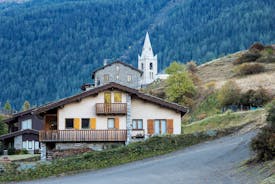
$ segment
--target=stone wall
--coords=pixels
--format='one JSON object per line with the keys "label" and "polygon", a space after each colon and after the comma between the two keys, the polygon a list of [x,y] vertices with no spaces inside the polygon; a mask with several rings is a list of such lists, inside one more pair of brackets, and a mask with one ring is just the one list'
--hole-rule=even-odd
{"label": "stone wall", "polygon": [[117,142],[115,143],[56,143],[55,148],[57,150],[62,150],[79,149],[90,148],[91,150],[100,151],[106,149],[117,147],[125,144],[123,143]]}
{"label": "stone wall", "polygon": [[[95,73],[95,86],[98,86],[103,85],[110,82],[115,82],[120,84],[126,86],[133,88],[140,88],[141,86],[140,81],[141,83],[141,75],[139,72],[124,65],[119,63],[115,63],[111,65],[106,67],[106,68],[100,70]],[[104,81],[104,76],[105,74],[109,75],[109,81]],[[132,80],[129,83],[128,79],[128,75],[131,75]]]}

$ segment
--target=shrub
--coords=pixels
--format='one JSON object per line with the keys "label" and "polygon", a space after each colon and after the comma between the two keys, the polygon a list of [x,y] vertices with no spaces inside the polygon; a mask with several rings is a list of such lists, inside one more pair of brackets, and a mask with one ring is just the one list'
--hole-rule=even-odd
{"label": "shrub", "polygon": [[256,50],[260,51],[264,49],[266,47],[262,44],[257,42],[258,43],[254,43],[249,49],[250,50]]}
{"label": "shrub", "polygon": [[8,155],[14,155],[16,151],[15,148],[8,148]]}
{"label": "shrub", "polygon": [[223,107],[231,105],[235,105],[239,104],[240,96],[240,91],[241,91],[239,87],[238,86],[235,81],[229,81],[225,83],[219,91],[218,94],[217,98],[221,106]]}
{"label": "shrub", "polygon": [[29,153],[26,149],[22,149],[21,151],[20,149],[20,154],[28,154]]}
{"label": "shrub", "polygon": [[268,112],[267,119],[267,121],[270,123],[265,127],[264,127],[260,133],[252,140],[251,145],[252,150],[256,152],[256,161],[265,161],[273,159],[275,155],[275,100],[273,100],[267,107]]}
{"label": "shrub", "polygon": [[248,75],[260,73],[265,71],[265,67],[261,64],[255,63],[256,64],[251,64],[245,63],[237,67],[236,71],[238,75]]}
{"label": "shrub", "polygon": [[240,104],[247,106],[262,106],[264,105],[271,100],[271,95],[267,90],[263,88],[260,88],[256,90],[249,90],[241,95],[240,102]]}
{"label": "shrub", "polygon": [[246,53],[245,53],[236,60],[234,61],[233,62],[234,65],[242,64],[244,63],[257,61],[256,60],[261,57],[261,54],[249,51]]}
{"label": "shrub", "polygon": [[256,60],[256,62],[263,63],[275,63],[275,56],[265,56],[263,57],[262,57]]}
{"label": "shrub", "polygon": [[186,66],[187,70],[193,73],[197,72],[198,68],[197,70],[197,65],[195,61],[190,61],[186,63]]}

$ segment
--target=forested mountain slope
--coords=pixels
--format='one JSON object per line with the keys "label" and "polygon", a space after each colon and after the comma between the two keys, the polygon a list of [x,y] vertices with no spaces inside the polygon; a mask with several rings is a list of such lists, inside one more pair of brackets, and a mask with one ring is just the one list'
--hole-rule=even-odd
{"label": "forested mountain slope", "polygon": [[156,1],[138,0],[133,1],[119,0],[115,1],[105,0],[34,0],[19,4],[13,3],[0,3],[0,10],[0,102],[10,101],[14,108],[19,109],[25,100],[29,100],[33,105],[37,105],[76,93],[83,82],[90,82],[90,72],[103,64],[103,58],[120,59],[136,66],[137,62],[137,54],[141,52],[142,44],[146,31],[150,32],[153,48],[159,59],[159,70],[163,69],[174,60],[185,62],[193,59],[201,63],[219,56],[246,48],[254,42],[258,41],[268,44],[275,43],[275,17],[274,13],[275,5],[272,0],[221,0],[217,1],[207,0],[160,0]]}

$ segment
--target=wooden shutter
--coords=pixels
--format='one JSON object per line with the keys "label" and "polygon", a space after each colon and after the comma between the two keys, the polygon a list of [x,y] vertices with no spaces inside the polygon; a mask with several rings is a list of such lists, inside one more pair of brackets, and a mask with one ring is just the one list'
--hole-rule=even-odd
{"label": "wooden shutter", "polygon": [[154,120],[152,119],[148,119],[147,122],[147,128],[148,134],[152,135],[153,133],[154,135]]}
{"label": "wooden shutter", "polygon": [[96,118],[90,118],[90,128],[92,129],[96,129]]}
{"label": "wooden shutter", "polygon": [[75,129],[79,130],[80,128],[80,118],[74,118],[74,129]]}
{"label": "wooden shutter", "polygon": [[119,129],[119,117],[115,117],[115,121],[114,126],[116,129]]}
{"label": "wooden shutter", "polygon": [[167,119],[167,133],[169,134],[173,134],[174,130],[173,132],[173,119]]}

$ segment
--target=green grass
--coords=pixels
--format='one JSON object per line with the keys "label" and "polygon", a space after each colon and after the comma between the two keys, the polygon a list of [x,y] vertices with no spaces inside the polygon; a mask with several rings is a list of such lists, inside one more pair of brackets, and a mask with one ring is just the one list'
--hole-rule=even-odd
{"label": "green grass", "polygon": [[40,164],[34,169],[32,169],[21,171],[16,170],[16,164],[11,164],[6,166],[6,171],[0,175],[0,182],[16,181],[36,179],[45,177],[76,173],[87,170],[93,170],[110,167],[126,163],[151,157],[164,154],[196,144],[204,141],[213,139],[233,132],[233,129],[229,129],[227,130],[221,131],[214,135],[209,135],[205,133],[172,136],[154,137],[142,142],[133,143],[129,145],[109,150],[102,151],[98,152],[97,151],[85,153],[80,155],[70,157],[62,159],[58,159],[53,161],[49,164]]}
{"label": "green grass", "polygon": [[260,122],[262,115],[266,112],[262,109],[258,109],[260,110],[252,111],[248,111],[232,113],[229,112],[212,116],[199,121],[197,121],[187,125],[183,125],[182,130],[183,128],[183,133],[186,134],[211,130],[217,130],[234,127],[244,125],[249,123],[254,122],[259,120]]}
{"label": "green grass", "polygon": [[218,106],[219,106],[219,103],[217,99],[217,93],[213,93],[208,96],[195,108],[194,112],[192,112],[191,116],[193,120],[195,120],[199,119],[199,116],[208,116],[206,117],[213,115],[221,113],[221,111]]}

